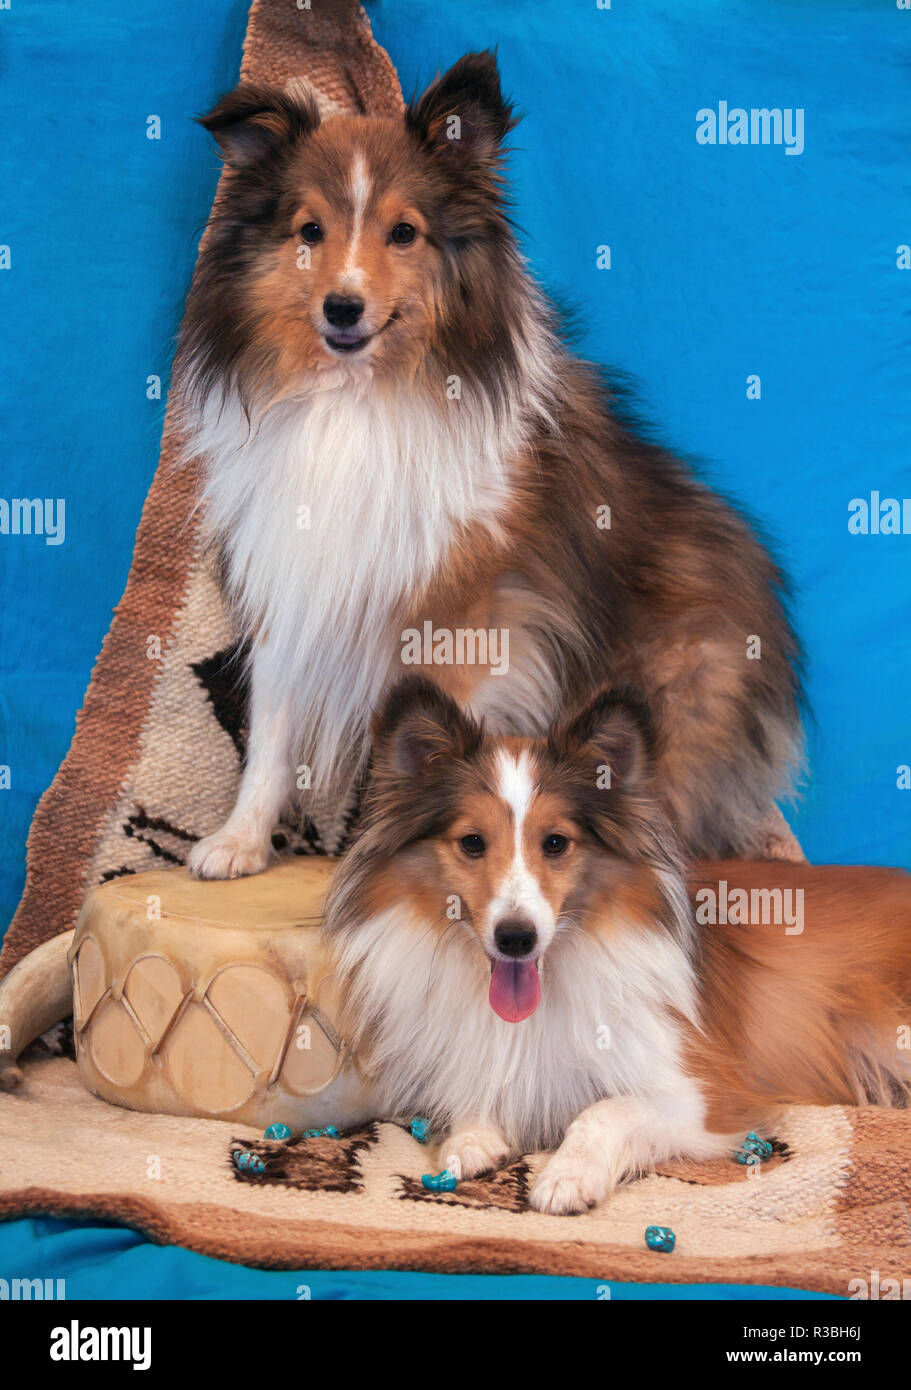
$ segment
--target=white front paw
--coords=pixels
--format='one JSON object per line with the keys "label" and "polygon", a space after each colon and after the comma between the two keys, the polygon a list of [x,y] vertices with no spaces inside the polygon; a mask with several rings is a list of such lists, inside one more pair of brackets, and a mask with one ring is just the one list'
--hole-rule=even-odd
{"label": "white front paw", "polygon": [[271,852],[270,842],[253,841],[233,834],[224,828],[194,844],[186,863],[194,876],[200,879],[229,879],[261,873],[267,866]]}
{"label": "white front paw", "polygon": [[548,1214],[568,1214],[581,1212],[604,1200],[612,1189],[607,1166],[588,1155],[565,1151],[562,1147],[548,1161],[535,1183],[529,1198],[530,1205],[537,1211]]}
{"label": "white front paw", "polygon": [[510,1158],[510,1150],[504,1138],[494,1127],[479,1123],[453,1131],[441,1147],[440,1154],[441,1167],[450,1170],[458,1180],[466,1180],[502,1167]]}

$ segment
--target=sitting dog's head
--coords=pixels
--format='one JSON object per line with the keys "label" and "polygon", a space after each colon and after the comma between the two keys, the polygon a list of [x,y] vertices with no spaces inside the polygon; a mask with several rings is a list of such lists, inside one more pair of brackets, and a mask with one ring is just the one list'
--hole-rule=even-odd
{"label": "sitting dog's head", "polygon": [[214,137],[231,171],[212,219],[189,302],[183,342],[192,386],[201,391],[228,378],[247,396],[256,387],[279,392],[304,373],[343,366],[355,375],[371,369],[412,376],[432,353],[451,375],[491,357],[501,371],[509,371],[515,304],[509,288],[521,269],[504,204],[502,181],[503,142],[514,123],[510,104],[503,99],[495,57],[488,52],[466,55],[398,117],[321,116],[313,96],[302,83],[292,82],[282,89],[244,83],[201,120]]}
{"label": "sitting dog's head", "polygon": [[534,1012],[540,999],[539,969],[559,932],[604,931],[642,921],[676,924],[676,904],[668,901],[680,884],[675,838],[653,792],[653,761],[657,735],[647,707],[629,690],[603,692],[581,713],[538,740],[491,736],[431,681],[412,676],[395,686],[374,723],[374,763],[360,835],[341,867],[330,905],[329,928],[350,927],[406,899],[420,918],[446,932],[454,925],[472,936],[490,965],[490,1005],[502,1018],[515,1022]]}

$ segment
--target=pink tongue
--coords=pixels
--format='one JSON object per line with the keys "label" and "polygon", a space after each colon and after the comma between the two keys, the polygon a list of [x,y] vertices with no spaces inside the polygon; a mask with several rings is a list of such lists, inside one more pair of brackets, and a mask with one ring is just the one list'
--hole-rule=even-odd
{"label": "pink tongue", "polygon": [[489,1000],[491,1006],[498,1016],[509,1022],[518,1022],[531,1015],[538,1007],[541,993],[537,961],[512,961],[498,960],[494,962],[490,981]]}

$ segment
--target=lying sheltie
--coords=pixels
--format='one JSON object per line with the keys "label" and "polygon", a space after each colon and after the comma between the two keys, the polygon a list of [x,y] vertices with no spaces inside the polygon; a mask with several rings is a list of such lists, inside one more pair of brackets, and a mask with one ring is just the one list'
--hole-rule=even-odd
{"label": "lying sheltie", "polygon": [[690,900],[674,833],[657,792],[654,721],[642,699],[622,690],[599,695],[582,714],[535,740],[492,735],[431,682],[414,676],[393,688],[375,725],[374,768],[359,834],[336,874],[327,908],[326,929],[347,1001],[345,1027],[376,1090],[377,1113],[428,1116],[445,1135],[438,1162],[463,1180],[503,1164],[521,1151],[556,1148],[533,1187],[530,1205],[543,1212],[570,1213],[602,1200],[622,1177],[675,1155],[699,1160],[732,1152],[750,1130],[767,1133],[783,1103],[905,1105],[911,1090],[911,878],[896,870],[737,863],[699,866]]}
{"label": "lying sheltie", "polygon": [[782,606],[781,575],[745,521],[671,455],[623,425],[596,370],[570,354],[553,310],[528,274],[511,225],[503,178],[504,141],[515,122],[491,53],[466,55],[397,118],[334,116],[323,120],[305,87],[240,86],[203,119],[229,165],[189,297],[175,374],[189,448],[204,461],[203,508],[240,630],[249,639],[252,696],[247,761],[236,805],[225,825],[193,847],[189,864],[203,878],[259,872],[269,858],[271,832],[301,785],[326,798],[350,784],[366,760],[370,712],[411,661],[498,733],[540,737],[561,711],[618,682],[637,683],[660,714],[668,738],[657,752],[662,800],[689,851],[702,856],[752,851],[801,857],[775,806],[800,755],[795,639]]}

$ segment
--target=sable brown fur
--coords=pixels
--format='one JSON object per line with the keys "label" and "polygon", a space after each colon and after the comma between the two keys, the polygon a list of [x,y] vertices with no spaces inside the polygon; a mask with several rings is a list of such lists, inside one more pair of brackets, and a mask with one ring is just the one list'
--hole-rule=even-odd
{"label": "sable brown fur", "polygon": [[[213,396],[233,394],[252,411],[310,389],[328,370],[341,371],[315,326],[323,296],[338,283],[355,237],[373,333],[366,381],[351,366],[352,389],[398,400],[402,382],[449,421],[477,413],[507,440],[508,491],[496,520],[468,520],[446,536],[430,577],[402,595],[390,590],[388,611],[364,620],[388,634],[383,656],[394,679],[404,627],[477,628],[510,632],[518,677],[507,700],[485,666],[426,667],[462,705],[482,711],[501,733],[542,736],[553,721],[604,687],[635,685],[654,712],[659,794],[689,853],[715,856],[766,851],[777,798],[787,794],[801,758],[799,652],[786,610],[784,578],[745,519],[663,448],[638,436],[623,420],[598,370],[571,354],[556,314],[530,277],[515,239],[504,180],[505,140],[515,121],[491,53],[463,57],[399,118],[332,117],[323,121],[305,92],[243,86],[223,99],[203,122],[218,141],[232,173],[211,225],[190,295],[176,372],[190,415]],[[297,266],[301,220],[318,216],[338,231],[317,246],[307,275]],[[352,232],[350,171],[359,159],[370,172],[361,230]],[[360,702],[346,735],[355,767],[367,754],[367,708]],[[406,213],[419,235],[406,254],[384,244],[385,227]],[[445,135],[452,116],[462,123],[458,142]],[[302,759],[320,766],[320,749],[303,748]],[[268,842],[260,828],[261,852],[250,860],[262,867]],[[453,380],[461,387],[457,403],[446,394]],[[232,581],[241,601],[245,570]],[[607,506],[611,526],[597,525]],[[217,540],[230,553],[231,534]]]}
{"label": "sable brown fur", "polygon": [[803,890],[804,931],[788,936],[780,924],[720,924],[701,927],[698,970],[704,1035],[691,1038],[691,1063],[701,1078],[710,1105],[707,1127],[724,1131],[771,1121],[776,1108],[787,1103],[906,1106],[911,1088],[911,878],[899,869],[852,866],[774,865],[733,861],[697,866],[689,877],[692,892],[726,881],[730,888]]}

